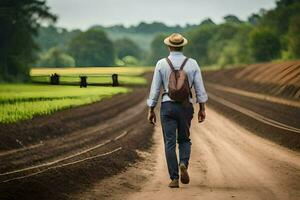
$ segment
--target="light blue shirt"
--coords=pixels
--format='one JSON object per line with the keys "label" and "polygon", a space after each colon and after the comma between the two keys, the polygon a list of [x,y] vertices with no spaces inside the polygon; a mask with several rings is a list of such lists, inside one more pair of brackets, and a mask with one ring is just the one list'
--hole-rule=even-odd
{"label": "light blue shirt", "polygon": [[[162,96],[162,102],[172,101],[168,95],[168,88],[169,78],[171,71],[171,69],[165,58],[158,61],[155,68],[149,97],[146,104],[150,107],[155,107],[158,101],[159,96],[160,92],[161,86],[163,86],[164,93],[167,93]],[[204,85],[200,69],[198,64],[196,60],[189,58],[185,65],[184,70],[187,75],[189,82],[190,87],[194,86],[196,97],[196,103],[205,103],[208,99]],[[168,57],[171,61],[175,69],[176,70],[180,70],[179,69],[183,62],[186,57],[180,52],[170,52],[170,55]],[[190,97],[190,101],[192,104],[192,100]]]}

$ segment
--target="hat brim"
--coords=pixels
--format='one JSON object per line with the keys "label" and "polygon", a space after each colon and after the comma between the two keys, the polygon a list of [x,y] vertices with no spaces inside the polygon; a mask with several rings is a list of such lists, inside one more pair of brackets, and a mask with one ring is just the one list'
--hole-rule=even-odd
{"label": "hat brim", "polygon": [[164,39],[164,44],[168,46],[175,47],[182,47],[187,45],[188,44],[188,40],[187,39],[183,37],[183,41],[184,39],[183,43],[179,44],[175,45],[177,44],[173,44],[169,41],[169,37],[168,37]]}

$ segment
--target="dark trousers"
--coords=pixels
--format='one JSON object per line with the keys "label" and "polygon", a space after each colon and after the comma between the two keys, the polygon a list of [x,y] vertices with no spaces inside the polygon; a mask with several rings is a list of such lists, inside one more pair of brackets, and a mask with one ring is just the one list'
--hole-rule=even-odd
{"label": "dark trousers", "polygon": [[[170,178],[171,180],[179,178],[178,168],[178,164],[183,163],[188,167],[190,157],[191,149],[190,132],[189,130],[194,111],[192,103],[188,103],[188,105],[182,105],[184,104],[168,101],[162,103],[161,108],[161,114],[160,112],[165,148],[165,152]],[[176,151],[176,140],[179,146],[179,163],[178,163]]]}

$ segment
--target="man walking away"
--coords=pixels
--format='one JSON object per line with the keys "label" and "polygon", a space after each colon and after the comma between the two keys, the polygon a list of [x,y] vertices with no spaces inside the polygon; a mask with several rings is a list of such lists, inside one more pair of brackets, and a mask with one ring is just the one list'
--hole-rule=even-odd
{"label": "man walking away", "polygon": [[[173,33],[163,41],[169,47],[170,55],[166,58],[159,60],[156,65],[153,78],[149,97],[147,101],[149,108],[148,121],[154,125],[156,122],[156,117],[154,109],[158,101],[161,85],[163,88],[162,101],[160,114],[165,148],[165,152],[168,169],[171,181],[168,187],[175,188],[179,188],[179,168],[180,170],[180,179],[183,184],[188,184],[190,180],[187,169],[188,169],[191,150],[190,130],[189,130],[194,111],[192,101],[191,88],[194,87],[196,95],[196,102],[199,103],[200,109],[198,115],[198,123],[203,122],[205,118],[205,103],[208,98],[203,83],[202,77],[199,66],[194,59],[185,57],[182,52],[183,48],[189,42],[183,36],[177,33]],[[176,140],[179,145],[179,163],[178,163],[176,151]]]}

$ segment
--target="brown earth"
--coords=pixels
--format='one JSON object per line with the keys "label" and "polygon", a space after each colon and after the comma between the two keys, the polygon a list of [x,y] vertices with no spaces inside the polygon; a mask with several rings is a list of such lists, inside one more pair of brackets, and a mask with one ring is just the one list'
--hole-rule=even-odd
{"label": "brown earth", "polygon": [[117,200],[121,199],[136,200],[152,200],[156,199],[177,200],[183,199],[196,200],[202,199],[211,200],[221,199],[224,200],[230,199],[251,200],[296,200],[300,198],[300,154],[257,136],[229,119],[221,115],[215,109],[207,108],[207,118],[204,123],[198,124],[196,118],[193,119],[191,128],[192,150],[189,171],[191,181],[189,185],[185,185],[181,184],[179,189],[171,189],[167,187],[169,180],[166,163],[164,155],[164,149],[161,128],[159,123],[155,126],[153,138],[155,144],[150,151],[139,153],[146,159],[132,166],[122,173],[94,183],[90,188],[82,193],[71,195],[69,199],[84,200],[93,200],[100,199]]}
{"label": "brown earth", "polygon": [[[151,146],[152,140],[151,141],[153,127],[148,124],[146,120],[147,113],[145,99],[148,89],[144,87],[133,88],[133,93],[121,95],[117,95],[109,99],[96,103],[58,112],[53,115],[37,117],[32,120],[25,121],[14,124],[0,126],[1,133],[0,136],[1,145],[0,160],[0,199],[68,199],[69,195],[82,192],[96,181],[120,172],[138,159],[141,159],[136,150],[145,150]],[[16,142],[16,139],[22,143]]]}
{"label": "brown earth", "polygon": [[[279,144],[300,152],[300,133],[290,131],[259,122],[251,116],[247,116],[227,106],[220,104],[213,96],[226,100],[234,104],[261,115],[271,120],[300,129],[300,99],[297,95],[300,91],[300,61],[292,61],[284,63],[266,63],[250,65],[244,68],[236,68],[227,70],[211,71],[205,72],[204,76],[208,93],[212,94],[208,104],[227,117],[228,117],[252,132],[262,137],[266,138]],[[252,96],[247,96],[237,93],[232,93],[213,87],[214,84],[221,88],[225,86],[231,89],[236,89],[243,92],[244,91],[251,92]],[[292,102],[295,106],[280,103],[284,101]],[[261,99],[255,98],[256,94],[264,97]],[[278,102],[267,100],[271,98],[276,98]]]}
{"label": "brown earth", "polygon": [[32,145],[37,145],[49,139],[59,138],[75,131],[102,123],[136,104],[144,99],[147,91],[145,88],[136,88],[132,93],[117,95],[111,98],[105,99],[103,101],[88,105],[80,106],[75,108],[59,111],[51,115],[34,117],[32,120],[27,120],[12,124],[0,124],[0,152],[14,149],[25,148]]}
{"label": "brown earth", "polygon": [[[158,122],[154,129],[154,134],[152,139],[153,127],[146,122],[146,110],[145,99],[148,92],[146,88],[136,88],[133,93],[98,103],[60,112],[54,117],[50,116],[37,118],[36,126],[30,122],[21,122],[20,125],[11,125],[11,127],[0,127],[2,131],[10,131],[15,136],[8,139],[0,154],[0,199],[185,199],[292,199],[300,199],[300,134],[296,131],[300,129],[298,121],[300,117],[299,107],[292,106],[295,99],[280,93],[274,94],[268,91],[265,87],[267,83],[258,83],[247,79],[247,83],[242,79],[231,79],[226,75],[231,74],[235,76],[241,69],[204,73],[204,79],[206,83],[212,83],[258,94],[253,96],[246,96],[242,93],[230,93],[207,84],[207,90],[210,96],[208,104],[206,123],[198,124],[195,118],[192,124],[192,154],[190,170],[191,184],[182,186],[178,189],[170,190],[167,186],[169,180],[164,157],[161,128]],[[270,123],[265,123],[252,116],[231,107],[225,106],[220,99],[228,101],[234,105],[260,115]],[[22,132],[21,123],[28,124],[27,134],[32,136],[32,140],[26,139]],[[21,147],[14,141],[14,137],[23,138],[27,147]],[[54,129],[47,125],[47,118],[54,121]],[[38,122],[45,121],[42,127],[43,132],[39,132]],[[58,120],[68,115],[71,120]],[[255,97],[264,94],[269,98],[259,98]],[[270,100],[269,96],[276,97],[275,102]],[[66,122],[66,131],[60,131]],[[50,130],[48,138],[43,136]],[[36,130],[31,133],[30,128]],[[1,133],[0,138],[6,136]],[[136,101],[131,104],[127,101]]]}

